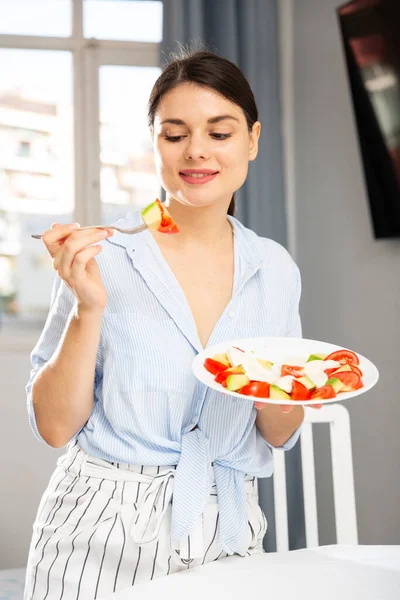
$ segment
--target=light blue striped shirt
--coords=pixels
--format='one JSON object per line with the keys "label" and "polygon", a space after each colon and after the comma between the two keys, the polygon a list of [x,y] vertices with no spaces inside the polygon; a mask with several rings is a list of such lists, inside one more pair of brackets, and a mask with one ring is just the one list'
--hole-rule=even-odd
{"label": "light blue striped shirt", "polygon": [[[213,461],[219,502],[220,520],[219,539],[225,552],[244,554],[247,522],[244,483],[245,474],[268,478],[274,472],[271,445],[265,441],[255,426],[256,410],[252,402],[219,393],[198,382],[191,370],[191,363],[202,347],[190,307],[178,282],[149,230],[135,235],[117,233],[103,242],[103,252],[96,258],[108,296],[108,303],[103,317],[97,357],[94,387],[94,409],[87,423],[73,438],[89,454],[106,460],[143,465],[176,465],[172,511],[171,536],[177,540],[188,536],[206,504],[210,489],[210,466]],[[227,216],[234,230],[234,284],[232,297],[211,334],[207,346],[238,338],[272,336],[302,337],[299,307],[301,288],[299,269],[285,248],[272,240],[260,237],[233,217]],[[57,275],[52,292],[50,311],[43,331],[31,355],[33,369],[27,387],[28,411],[32,429],[39,439],[30,390],[40,368],[52,357],[60,343],[76,304],[73,294]],[[117,222],[120,227],[132,227],[143,222],[138,209]],[[299,428],[282,448],[286,450],[294,447],[300,432]]]}

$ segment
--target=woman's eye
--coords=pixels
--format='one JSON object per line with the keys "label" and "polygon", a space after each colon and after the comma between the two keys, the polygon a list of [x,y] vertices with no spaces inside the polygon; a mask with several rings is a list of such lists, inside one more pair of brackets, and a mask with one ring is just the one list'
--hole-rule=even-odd
{"label": "woman's eye", "polygon": [[211,136],[215,139],[220,140],[224,140],[232,136],[231,135],[231,134],[216,133],[212,133]]}
{"label": "woman's eye", "polygon": [[[233,134],[215,133],[211,133],[210,136],[217,140],[224,140],[229,138]],[[177,136],[173,136],[165,135],[164,137],[166,141],[173,142],[178,142],[185,138],[186,137],[188,136],[183,135]]]}
{"label": "woman's eye", "polygon": [[182,140],[185,136],[171,136],[165,135],[165,139],[168,141],[173,142],[178,142]]}

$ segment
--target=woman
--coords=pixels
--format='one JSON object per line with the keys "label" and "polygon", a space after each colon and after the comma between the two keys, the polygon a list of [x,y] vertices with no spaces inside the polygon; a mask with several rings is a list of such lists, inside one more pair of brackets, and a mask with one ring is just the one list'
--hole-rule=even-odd
{"label": "woman", "polygon": [[[218,393],[197,382],[191,371],[192,360],[205,346],[236,338],[268,335],[302,336],[299,316],[300,278],[297,266],[282,246],[247,229],[234,218],[234,193],[246,180],[249,161],[256,159],[260,129],[254,95],[239,68],[210,52],[197,51],[173,59],[156,81],[149,102],[149,120],[158,174],[168,197],[166,204],[181,233],[170,237],[152,230],[134,236],[95,229],[77,232],[78,225],[55,224],[42,237],[58,271],[45,328],[32,354],[33,369],[27,388],[31,426],[38,437],[54,448],[68,444],[67,453],[60,458],[37,512],[29,557],[24,600],[97,598],[132,585],[234,554],[245,556],[261,552],[267,524],[258,502],[256,477],[270,477],[273,469],[271,447],[291,448],[297,442],[304,409],[257,404]],[[128,228],[142,222],[140,211],[134,211],[118,224]]]}

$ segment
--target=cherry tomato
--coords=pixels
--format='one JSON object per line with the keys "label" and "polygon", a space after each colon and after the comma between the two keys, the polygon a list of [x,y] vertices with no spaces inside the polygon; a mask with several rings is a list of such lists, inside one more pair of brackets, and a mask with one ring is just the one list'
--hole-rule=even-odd
{"label": "cherry tomato", "polygon": [[211,373],[215,375],[220,372],[226,370],[226,365],[223,364],[210,358],[207,358],[204,363],[204,367]]}
{"label": "cherry tomato", "polygon": [[342,365],[347,364],[359,366],[359,359],[357,355],[352,351],[343,349],[344,350],[338,350],[333,352],[327,356],[324,360],[334,360],[338,362]]}
{"label": "cherry tomato", "polygon": [[283,365],[282,364],[281,371],[281,376],[290,375],[296,377],[302,377],[304,374],[304,368],[299,366]]}
{"label": "cherry tomato", "polygon": [[334,389],[331,385],[325,385],[321,387],[316,389],[311,395],[311,399],[325,399],[334,398],[336,397],[336,393]]}
{"label": "cherry tomato", "polygon": [[264,398],[268,398],[270,391],[270,387],[268,383],[264,382],[254,381],[250,381],[250,383],[242,387],[239,391],[241,394]]}
{"label": "cherry tomato", "polygon": [[291,399],[294,400],[306,400],[311,399],[311,392],[301,383],[299,381],[293,380],[293,384],[292,391],[290,395]]}
{"label": "cherry tomato", "polygon": [[352,371],[344,371],[336,373],[332,376],[337,378],[345,384],[345,387],[340,390],[342,392],[353,391],[358,388],[361,381],[360,376],[356,372]]}

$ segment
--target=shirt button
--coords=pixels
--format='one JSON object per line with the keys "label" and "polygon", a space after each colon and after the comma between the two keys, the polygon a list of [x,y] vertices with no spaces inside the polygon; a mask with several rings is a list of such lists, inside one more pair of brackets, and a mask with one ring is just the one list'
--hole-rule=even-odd
{"label": "shirt button", "polygon": [[233,318],[234,314],[234,312],[232,309],[229,313],[229,317],[232,318]]}

